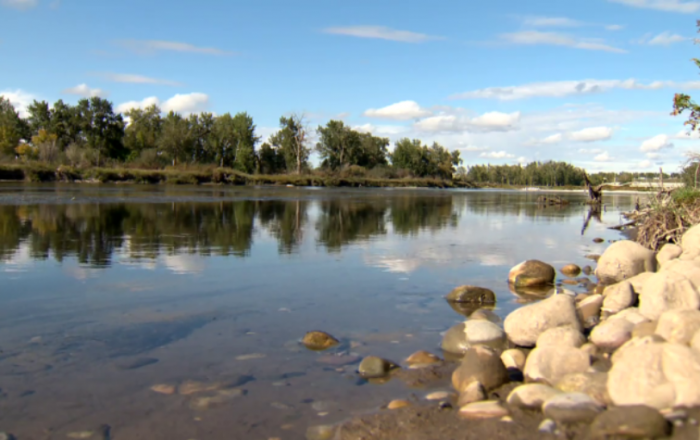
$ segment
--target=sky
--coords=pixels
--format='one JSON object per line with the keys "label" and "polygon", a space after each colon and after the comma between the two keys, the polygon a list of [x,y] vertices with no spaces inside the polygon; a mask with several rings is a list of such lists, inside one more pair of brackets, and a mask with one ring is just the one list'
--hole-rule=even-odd
{"label": "sky", "polygon": [[21,113],[32,100],[76,102],[85,96],[107,97],[119,112],[156,103],[165,111],[226,113],[249,112],[264,139],[276,130],[280,116],[292,113],[304,114],[311,130],[331,119],[341,119],[349,126],[395,140],[406,136],[460,150],[465,165],[526,163],[535,160],[564,160],[592,171],[678,171],[688,151],[697,151],[699,135],[687,135],[683,117],[670,116],[674,93],[700,94],[700,72],[691,59],[700,55],[700,47],[695,46],[700,0],[492,0],[488,2],[445,0],[354,0],[350,2],[311,0],[188,1],[178,0],[123,0],[116,2],[77,0],[0,0],[0,94],[9,99]]}

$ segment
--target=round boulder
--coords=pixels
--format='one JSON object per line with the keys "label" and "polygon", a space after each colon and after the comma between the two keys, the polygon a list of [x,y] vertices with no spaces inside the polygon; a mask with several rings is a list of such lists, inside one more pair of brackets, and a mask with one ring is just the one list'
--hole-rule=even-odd
{"label": "round boulder", "polygon": [[605,284],[613,284],[627,279],[644,272],[656,272],[656,256],[654,252],[633,241],[623,240],[614,243],[610,245],[599,259],[596,274],[599,280]]}
{"label": "round boulder", "polygon": [[469,385],[474,382],[479,382],[487,391],[499,387],[508,381],[509,377],[508,372],[497,352],[481,345],[467,349],[460,365],[453,373],[452,378],[452,382],[455,389],[460,392],[466,390]]}
{"label": "round boulder", "polygon": [[590,366],[590,355],[586,352],[578,348],[563,346],[535,348],[529,355],[527,359],[524,371],[524,375],[528,381],[544,383],[551,385],[555,385],[559,380],[568,374],[584,372],[588,370]]}
{"label": "round boulder", "polygon": [[670,310],[665,312],[660,316],[655,331],[656,334],[664,338],[667,342],[689,345],[695,334],[700,328],[700,310]]}
{"label": "round boulder", "polygon": [[529,347],[535,346],[537,340],[542,333],[551,328],[563,326],[570,326],[579,331],[582,330],[576,311],[574,297],[564,294],[557,294],[539,302],[522,307],[509,314],[504,322],[504,329],[509,339],[514,343],[520,346]]}
{"label": "round boulder", "polygon": [[553,284],[556,274],[555,269],[549,264],[536,260],[527,260],[512,268],[509,273],[508,278],[509,283],[516,287],[533,287],[549,285]]}
{"label": "round boulder", "polygon": [[563,327],[557,327],[548,329],[539,336],[536,343],[537,347],[546,347],[563,346],[580,348],[586,341],[586,339],[580,331],[570,326],[565,326]]}
{"label": "round boulder", "polygon": [[465,285],[466,286],[461,286],[454,289],[446,296],[446,299],[451,302],[477,304],[496,304],[496,296],[494,292],[488,289],[480,287]]}
{"label": "round boulder", "polygon": [[396,364],[390,361],[374,356],[368,356],[363,359],[359,365],[358,372],[362,378],[380,378],[386,376],[392,369],[399,368]]}
{"label": "round boulder", "polygon": [[569,374],[561,378],[556,385],[556,389],[569,393],[578,392],[586,394],[592,398],[601,406],[607,406],[611,404],[611,401],[607,391],[607,386],[608,374],[601,372],[586,372]]}
{"label": "round boulder", "polygon": [[543,404],[543,411],[545,416],[563,424],[580,423],[586,423],[595,419],[603,410],[600,405],[587,395],[582,393],[564,393],[553,396]]}
{"label": "round boulder", "polygon": [[505,333],[498,325],[486,320],[470,320],[452,327],[444,334],[441,346],[443,350],[450,353],[461,354],[474,345],[487,345],[492,347],[501,348],[505,343]]}
{"label": "round boulder", "polygon": [[625,281],[609,286],[605,287],[604,294],[604,299],[602,307],[604,311],[614,314],[619,312],[634,305],[637,300],[637,296],[634,291],[631,283],[627,281]]}
{"label": "round boulder", "polygon": [[561,272],[565,275],[571,277],[576,277],[581,274],[582,269],[578,266],[574,264],[569,264],[561,268]]}
{"label": "round boulder", "polygon": [[302,341],[305,346],[311,350],[319,351],[328,349],[338,344],[340,342],[331,335],[325,332],[321,331],[311,331],[306,333]]}
{"label": "round boulder", "polygon": [[525,384],[517,387],[507,396],[507,404],[523,409],[541,410],[543,403],[562,392],[545,384]]}
{"label": "round boulder", "polygon": [[680,257],[684,250],[679,246],[671,243],[667,243],[660,249],[656,256],[657,262],[659,267],[663,267],[666,263],[679,257]]}
{"label": "round boulder", "polygon": [[664,438],[670,435],[671,428],[668,422],[658,410],[644,405],[631,405],[611,408],[597,416],[590,426],[588,438],[592,440],[606,440],[610,438],[646,438],[651,439],[660,438]]}

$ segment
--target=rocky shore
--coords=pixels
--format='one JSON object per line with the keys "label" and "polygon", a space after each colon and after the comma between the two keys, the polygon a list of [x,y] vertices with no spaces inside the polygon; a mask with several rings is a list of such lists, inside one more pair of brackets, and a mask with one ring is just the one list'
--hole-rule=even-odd
{"label": "rocky shore", "polygon": [[[411,399],[391,401],[383,411],[356,418],[336,426],[312,426],[307,433],[308,440],[411,439],[528,439],[551,438],[586,439],[698,438],[700,434],[700,238],[700,224],[686,231],[680,245],[666,244],[657,254],[628,239],[612,243],[600,257],[595,272],[598,284],[589,283],[586,293],[577,293],[555,286],[556,268],[532,259],[511,269],[508,280],[514,289],[547,292],[543,297],[510,313],[503,322],[486,306],[495,302],[495,294],[485,287],[459,286],[445,298],[462,310],[473,309],[467,320],[449,329],[442,338],[443,359],[424,350],[411,356],[402,365],[375,357],[364,358],[357,373],[374,381],[383,376],[405,376],[408,370],[423,376],[438,371],[451,376],[452,388]],[[559,268],[566,278],[573,279],[582,272],[576,265]]]}

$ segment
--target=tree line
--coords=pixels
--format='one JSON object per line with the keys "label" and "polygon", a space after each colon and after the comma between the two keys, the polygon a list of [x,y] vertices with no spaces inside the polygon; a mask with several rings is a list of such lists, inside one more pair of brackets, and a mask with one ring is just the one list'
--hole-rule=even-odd
{"label": "tree line", "polygon": [[143,109],[135,108],[121,114],[115,111],[111,102],[99,97],[81,100],[74,106],[59,100],[51,106],[45,101],[34,101],[27,109],[27,118],[22,118],[10,101],[0,96],[0,153],[5,159],[62,163],[73,166],[105,166],[124,164],[147,168],[159,168],[184,164],[204,164],[235,169],[245,173],[275,174],[288,173],[300,174],[311,170],[309,156],[313,148],[321,158],[320,169],[334,171],[351,169],[368,170],[377,168],[399,170],[410,176],[451,178],[462,161],[458,151],[451,151],[436,143],[425,145],[419,140],[403,139],[397,141],[393,152],[389,152],[390,140],[355,130],[341,121],[333,120],[315,130],[319,142],[312,146],[311,131],[303,115],[296,114],[279,118],[279,129],[262,146],[252,117],[246,113],[216,115],[206,112],[185,116],[172,111],[164,114],[156,104]]}

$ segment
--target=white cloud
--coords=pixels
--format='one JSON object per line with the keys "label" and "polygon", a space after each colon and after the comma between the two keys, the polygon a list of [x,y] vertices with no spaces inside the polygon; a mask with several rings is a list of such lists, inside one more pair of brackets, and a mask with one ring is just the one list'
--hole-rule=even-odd
{"label": "white cloud", "polygon": [[461,151],[468,152],[476,152],[487,151],[491,148],[483,146],[467,145],[469,146],[463,147],[459,147],[457,148]]}
{"label": "white cloud", "polygon": [[177,274],[198,274],[204,271],[205,267],[205,259],[198,256],[182,254],[183,255],[166,255],[161,258],[165,266],[173,272]]}
{"label": "white cloud", "polygon": [[513,158],[516,156],[515,155],[508,153],[504,151],[498,151],[500,152],[480,153],[480,157],[485,158],[500,159],[509,158]]}
{"label": "white cloud", "polygon": [[599,149],[580,149],[579,148],[578,153],[585,154],[599,154],[603,152],[603,150]]}
{"label": "white cloud", "polygon": [[117,44],[135,53],[145,55],[150,55],[160,51],[168,51],[194,53],[209,55],[233,55],[234,53],[211,47],[201,47],[186,43],[170,41],[156,40],[118,40]]}
{"label": "white cloud", "polygon": [[71,88],[64,89],[61,93],[80,96],[85,98],[94,97],[103,97],[108,95],[108,93],[101,89],[95,88],[91,88],[86,84],[83,83]]}
{"label": "white cloud", "polygon": [[8,99],[16,111],[18,111],[21,117],[28,117],[27,108],[35,99],[37,99],[35,95],[31,94],[19,89],[14,90],[8,90],[0,91],[0,96],[4,97],[7,101]]}
{"label": "white cloud", "polygon": [[184,84],[174,81],[133,74],[123,74],[106,72],[98,75],[107,80],[120,83],[143,84],[177,86],[181,86]]}
{"label": "white cloud", "polygon": [[607,140],[611,138],[613,133],[613,129],[608,127],[591,127],[570,133],[567,137],[571,140],[579,142],[593,142],[598,141]]}
{"label": "white cloud", "polygon": [[172,111],[186,115],[205,111],[209,108],[209,96],[202,93],[191,93],[189,94],[177,94],[171,98],[163,102],[156,97],[148,97],[141,101],[131,101],[123,103],[117,106],[116,111],[123,113],[131,109],[136,108],[143,109],[152,105],[156,105],[160,107],[164,113]]}
{"label": "white cloud", "polygon": [[550,32],[543,32],[531,30],[512,33],[503,34],[499,36],[501,40],[511,44],[524,45],[548,45],[569,47],[578,49],[604,51],[618,53],[626,53],[625,50],[607,45],[597,40],[581,40],[565,34]]}
{"label": "white cloud", "polygon": [[669,137],[664,134],[660,134],[649,139],[643,142],[640,148],[640,151],[645,152],[655,152],[660,150],[665,149],[673,148],[674,144],[669,141]]}
{"label": "white cloud", "polygon": [[442,38],[424,34],[401,30],[397,30],[382,26],[349,26],[347,27],[331,27],[323,30],[324,33],[349,36],[361,38],[380,39],[399,42],[414,43],[419,43],[431,40],[440,39]]}
{"label": "white cloud", "polygon": [[376,125],[367,123],[369,124],[365,124],[352,127],[354,130],[366,133],[372,133],[376,135],[398,135],[405,132],[408,129],[404,126],[394,125]]}
{"label": "white cloud", "polygon": [[0,0],[0,5],[11,8],[20,10],[24,10],[29,9],[34,7],[38,4],[38,0]]}
{"label": "white cloud", "polygon": [[539,141],[543,144],[549,145],[556,144],[560,143],[563,139],[563,135],[561,133],[555,134],[549,136]]}
{"label": "white cloud", "polygon": [[659,10],[670,12],[688,13],[688,14],[700,11],[700,2],[694,1],[672,0],[608,0],[610,1],[623,4],[634,7]]}
{"label": "white cloud", "polygon": [[407,120],[420,118],[428,116],[432,114],[432,112],[423,108],[417,103],[409,100],[396,103],[380,109],[369,109],[364,112],[364,116],[375,118],[395,120]]}
{"label": "white cloud", "polygon": [[585,25],[582,22],[568,18],[564,17],[556,17],[534,16],[528,16],[523,19],[523,24],[527,26],[538,27],[577,27]]}
{"label": "white cloud", "polygon": [[650,153],[646,153],[646,157],[649,159],[655,160],[660,158],[661,156],[662,155],[658,153],[648,152]]}
{"label": "white cloud", "polygon": [[593,160],[597,162],[609,162],[614,160],[614,158],[609,156],[608,152],[604,152],[600,154],[599,155],[595,156]]}
{"label": "white cloud", "polygon": [[605,26],[606,29],[610,31],[618,31],[624,29],[624,26],[622,25],[612,24],[614,25],[609,25]]}
{"label": "white cloud", "polygon": [[653,45],[660,45],[667,46],[672,44],[689,40],[690,39],[677,34],[673,34],[670,32],[664,32],[649,40],[646,44]]}
{"label": "white cloud", "polygon": [[452,114],[443,114],[429,117],[415,123],[414,128],[420,131],[431,132],[449,132],[472,131],[505,131],[514,129],[520,119],[520,112],[509,113],[494,112],[490,112],[473,118]]}
{"label": "white cloud", "polygon": [[522,164],[526,164],[531,162],[531,160],[523,156],[522,156],[517,159],[518,164],[519,163]]}
{"label": "white cloud", "polygon": [[451,96],[450,99],[483,99],[514,100],[541,97],[563,97],[581,95],[587,95],[609,91],[614,89],[631,90],[657,90],[666,88],[681,89],[700,89],[700,81],[677,82],[671,81],[655,81],[647,84],[641,83],[634,79],[622,80],[602,80],[588,79],[590,80],[532,83],[519,86],[493,87],[475,90]]}
{"label": "white cloud", "polygon": [[700,139],[700,131],[692,131],[682,130],[677,133],[677,134],[673,136],[673,138],[681,140],[689,140]]}
{"label": "white cloud", "polygon": [[651,168],[653,164],[652,161],[648,160],[642,160],[644,161],[640,161],[637,166],[639,170],[640,169],[646,169]]}

